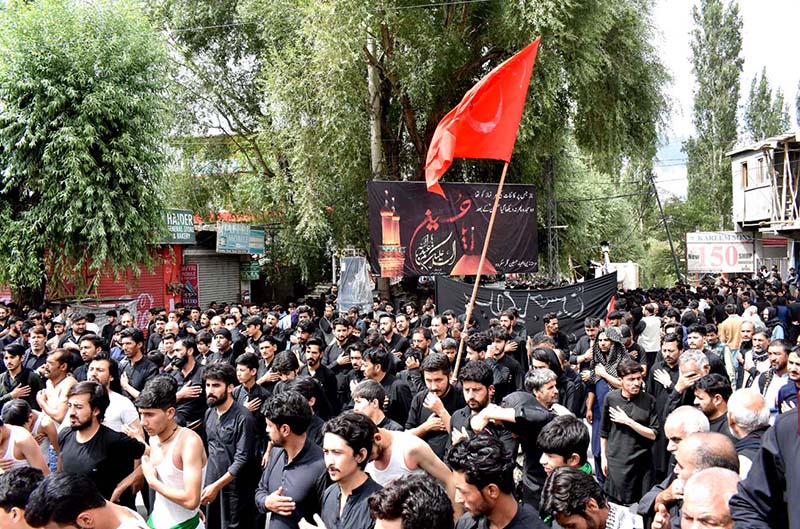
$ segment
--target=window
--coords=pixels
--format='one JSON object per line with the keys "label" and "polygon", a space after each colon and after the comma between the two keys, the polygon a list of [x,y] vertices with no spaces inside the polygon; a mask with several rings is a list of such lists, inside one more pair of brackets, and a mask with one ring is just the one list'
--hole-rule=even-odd
{"label": "window", "polygon": [[741,181],[742,187],[743,189],[747,189],[748,185],[748,165],[746,161],[745,161],[741,163]]}

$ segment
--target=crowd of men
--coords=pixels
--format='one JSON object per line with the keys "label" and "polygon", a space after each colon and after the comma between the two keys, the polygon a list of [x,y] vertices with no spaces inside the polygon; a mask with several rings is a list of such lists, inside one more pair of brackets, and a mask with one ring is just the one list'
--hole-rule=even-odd
{"label": "crowd of men", "polygon": [[173,528],[288,529],[456,528],[460,529],[689,527],[800,528],[800,507],[789,499],[799,490],[800,432],[796,408],[800,376],[800,309],[795,285],[765,276],[703,285],[618,293],[612,313],[586,318],[582,337],[562,333],[556,312],[528,322],[512,308],[483,325],[452,310],[438,311],[433,303],[375,301],[372,312],[337,311],[334,293],[318,311],[308,305],[192,307],[151,310],[149,323],[140,330],[132,313],[110,311],[101,329],[90,315],[65,307],[55,315],[49,305],[30,312],[0,305],[0,340],[4,353],[0,384],[0,527]]}

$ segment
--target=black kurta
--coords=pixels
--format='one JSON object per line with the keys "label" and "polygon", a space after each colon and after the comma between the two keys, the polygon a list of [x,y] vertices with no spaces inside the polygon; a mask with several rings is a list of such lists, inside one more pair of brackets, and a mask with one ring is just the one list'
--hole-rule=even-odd
{"label": "black kurta", "polygon": [[613,390],[607,394],[604,404],[600,432],[600,437],[607,440],[607,448],[608,472],[606,476],[605,487],[606,492],[613,501],[626,505],[636,503],[654,484],[653,472],[654,468],[651,449],[654,442],[635,432],[632,428],[612,421],[609,412],[610,408],[620,407],[632,420],[657,432],[660,428],[655,406],[655,399],[649,394],[641,392],[629,399],[624,398],[620,390]]}

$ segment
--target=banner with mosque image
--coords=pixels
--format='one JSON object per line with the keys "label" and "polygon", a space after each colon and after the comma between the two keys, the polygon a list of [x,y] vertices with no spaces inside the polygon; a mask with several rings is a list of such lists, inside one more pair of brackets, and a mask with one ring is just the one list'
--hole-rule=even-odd
{"label": "banner with mosque image", "polygon": [[[442,183],[442,188],[447,198],[427,191],[424,182],[390,182],[374,181],[368,183],[369,228],[371,245],[370,262],[372,272],[383,277],[426,276],[430,275],[463,276],[476,274],[489,222],[497,184]],[[501,273],[533,273],[538,270],[537,223],[535,189],[533,185],[505,185],[500,200],[483,274],[490,275]]]}

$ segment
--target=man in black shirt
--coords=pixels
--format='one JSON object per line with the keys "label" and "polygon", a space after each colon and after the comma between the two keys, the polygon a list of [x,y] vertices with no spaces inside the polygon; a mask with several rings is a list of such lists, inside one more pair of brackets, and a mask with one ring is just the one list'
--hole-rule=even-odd
{"label": "man in black shirt", "polygon": [[235,400],[250,412],[254,422],[255,442],[255,451],[258,456],[262,456],[267,447],[266,424],[263,413],[266,406],[267,399],[271,396],[271,392],[256,383],[256,375],[259,363],[257,355],[253,353],[245,353],[236,358],[236,376],[239,384],[233,391],[232,395]]}
{"label": "man in black shirt", "polygon": [[271,514],[268,529],[298,529],[301,518],[308,519],[319,510],[322,495],[329,483],[322,449],[306,437],[306,431],[312,419],[312,410],[307,400],[297,392],[286,391],[277,394],[269,399],[265,413],[270,441],[273,445],[267,467],[262,474],[255,496],[255,503],[260,513]]}
{"label": "man in black shirt", "polygon": [[446,453],[450,446],[451,415],[466,405],[462,393],[454,388],[449,382],[451,370],[448,357],[442,353],[431,353],[422,363],[423,376],[427,389],[416,394],[411,403],[409,414],[405,426],[410,432],[426,441],[440,460],[444,458]]}
{"label": "man in black shirt", "polygon": [[110,346],[113,338],[115,328],[117,324],[117,320],[118,314],[116,310],[110,310],[106,312],[107,323],[102,327],[100,336],[104,341],[107,346]]}
{"label": "man in black shirt", "polygon": [[273,360],[280,344],[273,336],[262,336],[262,340],[258,343],[259,363],[257,373],[256,383],[260,385],[270,393],[274,393],[275,384],[280,380],[280,375],[273,368]]}
{"label": "man in black shirt", "polygon": [[450,422],[451,438],[453,446],[463,437],[472,437],[478,433],[484,433],[498,438],[502,441],[507,453],[515,455],[517,444],[510,431],[500,425],[489,423],[482,432],[475,432],[470,425],[471,418],[479,413],[491,403],[494,390],[493,381],[494,375],[493,371],[483,360],[469,361],[460,371],[459,378],[461,382],[463,395],[466,405],[453,413]]}
{"label": "man in black shirt", "polygon": [[309,376],[315,379],[320,385],[331,409],[331,414],[334,415],[338,413],[340,409],[337,380],[332,370],[326,366],[322,364],[323,346],[323,342],[317,338],[313,338],[307,341],[305,355],[306,365],[301,368],[298,374],[301,376]]}
{"label": "man in black shirt", "polygon": [[514,486],[514,458],[507,452],[499,439],[486,434],[479,434],[472,438],[464,439],[454,446],[448,455],[448,463],[452,468],[457,491],[467,512],[463,514],[456,524],[456,529],[474,529],[495,527],[506,529],[547,529],[534,508],[525,503],[519,504],[513,494]]}
{"label": "man in black shirt", "polygon": [[602,472],[606,476],[605,490],[609,497],[618,502],[626,505],[635,503],[655,484],[654,469],[651,448],[660,427],[655,408],[655,399],[641,390],[643,369],[640,363],[630,359],[624,359],[616,370],[622,382],[622,387],[607,394],[603,406],[603,412],[600,432],[602,464]]}
{"label": "man in black shirt", "polygon": [[412,398],[411,390],[406,382],[397,378],[388,372],[392,354],[382,348],[373,348],[363,352],[363,370],[365,378],[377,381],[383,386],[388,398],[388,404],[386,408],[387,415],[393,420],[401,424],[405,424],[407,419]]}
{"label": "man in black shirt", "polygon": [[384,341],[384,346],[396,359],[400,359],[409,346],[408,340],[397,333],[395,329],[395,318],[393,314],[385,313],[380,315],[379,325],[379,329]]}
{"label": "man in black shirt", "polygon": [[355,412],[346,412],[327,422],[324,429],[323,454],[329,477],[334,483],[326,489],[322,497],[321,517],[327,529],[372,529],[375,523],[370,514],[367,500],[372,493],[383,488],[363,471],[372,452],[373,439],[377,431],[376,425],[368,418]]}
{"label": "man in black shirt", "polygon": [[695,405],[709,419],[710,431],[725,434],[735,443],[739,440],[731,432],[728,425],[727,401],[732,393],[732,388],[727,379],[715,373],[710,373],[697,381],[694,387]]}
{"label": "man in black shirt", "polygon": [[334,340],[326,347],[323,355],[322,364],[330,368],[336,376],[339,389],[340,397],[344,392],[343,386],[346,382],[347,375],[352,369],[351,361],[347,353],[347,349],[350,344],[356,341],[351,335],[352,330],[352,326],[349,320],[345,318],[338,318],[332,321],[332,327]]}
{"label": "man in black shirt", "polygon": [[133,400],[138,396],[146,381],[158,374],[158,367],[144,357],[142,349],[144,342],[144,337],[141,330],[134,328],[127,328],[120,333],[120,342],[125,358],[120,364],[121,380],[121,385],[124,395]]}
{"label": "man in black shirt", "polygon": [[140,459],[145,450],[145,444],[133,438],[113,430],[102,424],[105,412],[110,402],[108,394],[101,384],[91,381],[79,382],[71,387],[68,393],[68,411],[71,428],[62,430],[59,435],[59,443],[61,450],[62,471],[83,474],[92,479],[104,497],[134,509],[134,496],[131,489],[135,460]]}
{"label": "man in black shirt", "polygon": [[25,348],[19,344],[11,344],[5,347],[3,361],[7,370],[0,375],[0,407],[10,400],[18,398],[23,399],[34,409],[38,410],[39,406],[36,400],[36,395],[44,386],[42,379],[34,372],[22,365]]}
{"label": "man in black shirt", "polygon": [[524,373],[519,362],[513,358],[505,351],[506,345],[511,338],[506,330],[502,328],[497,328],[492,330],[490,336],[492,343],[487,347],[485,355],[487,364],[494,369],[496,373],[503,373],[505,377],[502,381],[495,378],[495,402],[500,402],[508,395],[513,392],[522,389]]}
{"label": "man in black shirt", "polygon": [[173,356],[172,365],[176,368],[169,373],[176,381],[178,385],[175,421],[179,425],[202,431],[202,422],[207,408],[203,378],[204,368],[196,361],[197,349],[195,340],[190,336],[176,341],[173,346]]}
{"label": "man in black shirt", "polygon": [[394,421],[385,415],[383,411],[383,405],[386,395],[382,385],[372,380],[364,380],[355,386],[352,392],[353,406],[353,411],[369,417],[377,427],[392,431],[404,431],[403,426]]}
{"label": "man in black shirt", "polygon": [[[214,339],[218,350],[210,355],[208,361],[210,363],[225,363],[233,367],[237,356],[244,352],[244,346],[239,347],[239,351],[236,350],[231,331],[223,327],[217,330],[214,335]],[[236,342],[236,344],[242,344],[242,342]]]}
{"label": "man in black shirt", "polygon": [[550,409],[558,401],[557,377],[550,369],[536,369],[529,372],[525,381],[525,388],[529,391],[511,393],[503,401],[501,406],[489,405],[471,419],[470,423],[474,430],[483,431],[490,421],[502,421],[506,428],[519,437],[524,456],[524,472],[522,481],[523,501],[532,506],[538,506],[542,487],[546,478],[546,474],[540,461],[542,454],[537,442],[540,430],[556,416]]}
{"label": "man in black shirt", "polygon": [[201,503],[207,505],[206,526],[210,529],[252,529],[256,526],[253,505],[254,490],[258,475],[256,471],[259,467],[255,453],[253,420],[250,413],[233,399],[232,393],[236,383],[235,369],[228,363],[215,363],[205,367],[204,377],[208,408],[205,415],[205,425],[207,440],[208,462],[205,477],[205,486],[201,495]]}
{"label": "man in black shirt", "polygon": [[102,339],[98,336],[93,334],[84,334],[79,341],[79,349],[80,357],[83,362],[84,363],[73,370],[73,376],[78,382],[87,380],[88,367],[94,355],[102,351],[103,347]]}
{"label": "man in black shirt", "polygon": [[29,346],[25,353],[25,357],[23,361],[23,366],[34,371],[38,371],[38,369],[46,363],[47,357],[49,352],[46,345],[46,339],[47,331],[44,326],[35,326],[30,330],[29,339]]}
{"label": "man in black shirt", "polygon": [[551,338],[555,343],[557,348],[566,354],[569,350],[569,341],[567,336],[563,332],[559,330],[559,325],[557,313],[553,312],[544,315],[542,319],[544,326],[544,330],[541,332],[536,334],[533,339],[535,342],[545,337]]}

